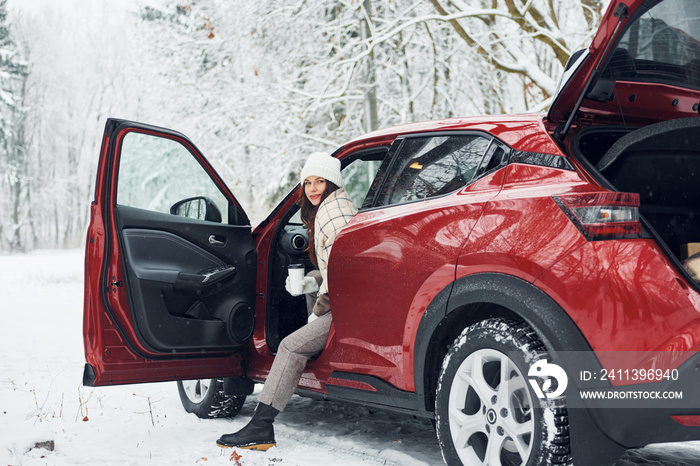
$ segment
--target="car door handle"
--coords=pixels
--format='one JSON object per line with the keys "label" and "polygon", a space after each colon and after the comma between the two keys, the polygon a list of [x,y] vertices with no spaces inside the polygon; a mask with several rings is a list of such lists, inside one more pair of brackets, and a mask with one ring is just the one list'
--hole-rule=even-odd
{"label": "car door handle", "polygon": [[178,273],[175,285],[181,288],[190,289],[201,289],[209,287],[219,282],[229,278],[236,274],[236,268],[232,264],[212,269],[195,273],[181,272]]}
{"label": "car door handle", "polygon": [[211,245],[220,247],[225,245],[226,243],[226,238],[221,236],[215,235],[210,235],[208,239],[208,240]]}

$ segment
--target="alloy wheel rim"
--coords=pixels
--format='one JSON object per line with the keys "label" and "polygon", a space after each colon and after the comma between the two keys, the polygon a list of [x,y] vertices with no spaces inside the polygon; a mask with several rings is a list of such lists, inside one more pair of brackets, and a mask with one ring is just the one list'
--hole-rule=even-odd
{"label": "alloy wheel rim", "polygon": [[451,383],[448,406],[450,431],[454,446],[463,464],[491,466],[521,466],[526,464],[532,451],[535,427],[532,398],[526,380],[514,362],[502,352],[491,349],[480,349],[470,354],[460,365]]}
{"label": "alloy wheel rim", "polygon": [[203,379],[201,380],[196,380],[182,381],[183,388],[187,397],[191,402],[196,403],[200,403],[204,398],[207,394],[210,388],[210,379]]}

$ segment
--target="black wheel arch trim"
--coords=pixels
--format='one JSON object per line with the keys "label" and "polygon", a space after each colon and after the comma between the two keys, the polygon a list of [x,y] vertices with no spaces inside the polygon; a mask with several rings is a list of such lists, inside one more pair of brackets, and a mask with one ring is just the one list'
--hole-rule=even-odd
{"label": "black wheel arch trim", "polygon": [[[507,316],[520,318],[529,324],[541,339],[547,350],[555,352],[552,356],[555,362],[567,367],[573,365],[556,358],[572,351],[578,357],[587,353],[591,357],[582,364],[596,369],[600,364],[586,339],[572,319],[550,296],[533,284],[514,276],[498,273],[479,273],[460,278],[440,291],[428,306],[419,324],[415,340],[414,359],[414,376],[416,391],[416,399],[424,404],[416,408],[425,417],[434,417],[434,394],[429,383],[431,378],[425,371],[430,367],[436,369],[440,366],[436,359],[436,330],[442,325],[449,325],[458,314],[476,309],[473,323],[467,315],[466,320],[469,325],[485,318]],[[572,450],[575,458],[584,461],[580,464],[593,464],[599,459],[619,457],[624,448],[610,438],[606,433],[612,426],[598,415],[586,409],[571,409],[568,414],[572,435]],[[596,444],[598,449],[591,449],[590,444]],[[498,313],[498,309],[508,311]],[[594,463],[586,463],[590,458]],[[575,382],[570,389],[575,389]]]}
{"label": "black wheel arch trim", "polygon": [[497,305],[511,310],[528,323],[539,335],[548,350],[559,351],[591,351],[590,345],[577,326],[565,311],[548,295],[534,284],[514,276],[500,273],[479,273],[461,278],[455,281],[448,305],[447,315],[469,304],[476,303],[488,303]]}
{"label": "black wheel arch trim", "polygon": [[[420,322],[416,336],[416,344],[414,352],[414,375],[417,391],[426,395],[425,384],[421,382],[426,380],[425,368],[431,349],[432,339],[438,326],[448,317],[473,305],[489,305],[508,310],[510,314],[526,321],[538,334],[548,350],[557,352],[574,351],[589,351],[598,365],[589,344],[574,322],[555,301],[535,285],[514,276],[498,273],[480,273],[462,277],[439,292],[427,308]],[[483,320],[483,313],[473,321]],[[493,317],[500,315],[494,312]]]}

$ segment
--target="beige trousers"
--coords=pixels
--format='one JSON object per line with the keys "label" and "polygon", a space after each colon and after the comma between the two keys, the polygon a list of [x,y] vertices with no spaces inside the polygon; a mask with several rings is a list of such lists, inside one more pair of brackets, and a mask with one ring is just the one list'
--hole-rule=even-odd
{"label": "beige trousers", "polygon": [[[280,344],[269,374],[258,401],[271,406],[278,410],[282,411],[293,394],[299,382],[302,373],[308,359],[322,351],[325,346],[331,323],[331,312],[316,319],[284,338]],[[317,292],[306,294],[307,315],[311,316],[317,297]],[[314,278],[320,283],[322,274],[317,270],[312,270],[306,275]]]}
{"label": "beige trousers", "polygon": [[271,368],[270,372],[259,397],[258,402],[270,405],[279,411],[283,411],[298,385],[304,368],[309,358],[322,351],[325,346],[332,319],[330,311],[302,327],[285,338],[281,342]]}

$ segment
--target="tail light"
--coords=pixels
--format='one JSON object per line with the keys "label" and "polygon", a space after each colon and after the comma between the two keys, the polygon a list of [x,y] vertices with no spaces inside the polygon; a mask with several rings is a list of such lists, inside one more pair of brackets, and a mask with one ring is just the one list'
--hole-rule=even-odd
{"label": "tail light", "polygon": [[675,421],[680,424],[684,426],[696,427],[700,427],[700,416],[696,415],[671,415],[670,417]]}
{"label": "tail light", "polygon": [[639,220],[639,208],[640,202],[638,194],[634,193],[600,192],[598,193],[581,193],[553,196],[554,200],[586,238],[590,241],[629,238],[637,238],[641,236],[641,224]]}

